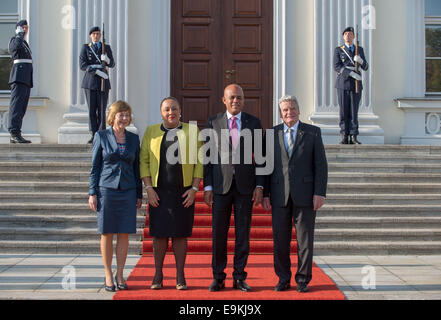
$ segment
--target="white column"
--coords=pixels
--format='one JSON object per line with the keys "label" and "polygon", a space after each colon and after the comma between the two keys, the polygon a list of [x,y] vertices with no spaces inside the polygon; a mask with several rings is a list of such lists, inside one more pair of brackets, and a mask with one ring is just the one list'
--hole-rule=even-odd
{"label": "white column", "polygon": [[[20,20],[25,19],[28,21],[29,27],[29,34],[27,40],[31,48],[33,60],[34,78],[33,82],[34,86],[31,91],[31,97],[29,102],[27,111],[23,120],[23,124],[22,133],[23,137],[31,141],[35,144],[40,144],[42,140],[41,136],[37,129],[37,112],[47,107],[48,98],[44,98],[38,97],[39,93],[37,77],[39,73],[38,61],[39,47],[39,43],[38,39],[39,33],[39,27],[38,12],[39,0],[18,0],[18,14]],[[7,131],[7,126],[9,115],[10,94],[6,96],[0,97],[0,143],[9,143],[9,134]]]}
{"label": "white column", "polygon": [[363,73],[363,81],[364,87],[362,100],[360,104],[359,120],[360,126],[360,142],[367,144],[384,144],[384,131],[378,126],[378,117],[374,114],[372,102],[372,67],[374,63],[372,53],[372,29],[362,27],[370,23],[372,28],[374,21],[369,21],[368,12],[375,18],[375,10],[372,4],[372,0],[315,0],[314,18],[315,24],[315,95],[314,99],[315,111],[310,118],[312,122],[322,128],[324,143],[329,144],[337,144],[340,140],[339,115],[339,108],[336,89],[335,90],[336,74],[333,67],[333,57],[335,48],[343,43],[342,32],[346,27],[359,25],[360,35],[360,44],[365,50],[365,54],[370,66],[369,71]]}
{"label": "white column", "polygon": [[[79,62],[79,56],[83,44],[90,42],[89,33],[90,28],[98,25],[101,29],[104,21],[105,29],[106,43],[111,45],[115,59],[116,67],[110,69],[110,79],[112,88],[109,94],[109,104],[117,100],[127,100],[128,64],[128,0],[73,0],[71,5],[75,8],[76,18],[76,28],[72,30],[72,51],[71,68],[72,72],[71,79],[72,86],[71,93],[71,105],[69,113],[64,115],[66,122],[59,130],[59,144],[81,144],[86,142],[90,139],[90,135],[88,125],[88,110],[83,89],[81,89],[81,84],[84,74],[80,69]],[[132,127],[130,131],[137,132],[136,128]]]}
{"label": "white column", "polygon": [[[19,6],[19,20],[25,19],[27,20],[30,28],[29,29],[28,41],[32,51],[32,55],[33,59],[36,63],[33,64],[34,73],[34,77],[38,74],[38,47],[39,43],[38,39],[39,31],[39,26],[38,19],[39,9],[38,11],[39,0],[19,0],[18,4]],[[38,81],[34,78],[34,86],[31,92],[31,96],[37,96],[39,92],[38,89]]]}
{"label": "white column", "polygon": [[286,53],[287,40],[286,23],[286,7],[287,5],[286,0],[274,0],[274,95],[273,102],[274,100],[273,113],[274,125],[277,125],[281,123],[278,102],[280,98],[287,94],[287,90]]}
{"label": "white column", "polygon": [[425,95],[426,71],[425,60],[425,50],[426,46],[425,41],[425,0],[406,0],[406,48],[406,56],[407,80],[406,93],[407,97],[418,98],[423,98]]}

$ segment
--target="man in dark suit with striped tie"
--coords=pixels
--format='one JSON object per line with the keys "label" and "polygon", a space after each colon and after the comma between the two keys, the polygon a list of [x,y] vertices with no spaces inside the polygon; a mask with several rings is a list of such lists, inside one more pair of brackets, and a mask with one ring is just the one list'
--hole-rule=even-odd
{"label": "man in dark suit with striped tie", "polygon": [[[106,130],[106,111],[109,93],[111,87],[108,74],[104,72],[103,63],[104,61],[108,68],[115,68],[115,63],[112,51],[110,46],[106,45],[105,50],[106,54],[102,54],[101,31],[99,27],[94,27],[89,31],[89,35],[92,41],[88,44],[84,45],[81,51],[80,58],[80,67],[85,73],[82,83],[82,87],[85,91],[86,99],[89,109],[89,129],[92,133],[92,137],[88,143],[92,144],[96,132]],[[101,91],[101,82],[103,78],[105,81],[104,91]]]}
{"label": "man in dark suit with striped tie", "polygon": [[326,194],[328,174],[328,166],[320,128],[299,122],[300,111],[297,99],[291,96],[285,96],[280,101],[280,113],[284,123],[273,128],[274,132],[274,170],[266,179],[263,206],[266,210],[270,210],[272,205],[272,216],[274,247],[274,267],[280,282],[275,286],[275,291],[284,291],[289,289],[292,276],[290,254],[293,220],[295,224],[298,252],[298,268],[295,278],[297,285],[297,291],[302,293],[308,291],[308,285],[312,279],[313,251],[316,212],[324,205]]}
{"label": "man in dark suit with striped tie", "polygon": [[[363,71],[367,71],[369,66],[366,60],[363,47],[359,47],[359,54],[356,55],[354,42],[355,36],[353,27],[349,27],[343,31],[343,36],[345,41],[345,45],[336,48],[334,54],[334,68],[337,73],[336,90],[337,88],[338,98],[340,109],[340,124],[342,139],[341,144],[361,144],[356,137],[359,135],[359,127],[358,114],[363,88],[361,74],[357,73],[354,66],[357,62]],[[359,81],[359,93],[356,92],[356,81]]]}

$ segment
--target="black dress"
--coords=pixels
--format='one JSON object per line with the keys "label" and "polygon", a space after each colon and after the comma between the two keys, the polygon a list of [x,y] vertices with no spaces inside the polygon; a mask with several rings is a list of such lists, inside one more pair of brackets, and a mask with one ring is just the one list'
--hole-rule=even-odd
{"label": "black dress", "polygon": [[158,182],[158,187],[154,189],[158,195],[159,199],[159,207],[154,208],[150,205],[149,214],[149,228],[150,236],[158,238],[186,238],[191,236],[194,222],[194,204],[188,208],[185,208],[182,203],[186,199],[181,196],[192,187],[183,188],[183,180],[182,165],[178,163],[176,164],[169,164],[167,161],[167,152],[168,148],[177,142],[177,135],[174,141],[167,141],[167,136],[171,131],[167,130],[164,126],[160,127],[165,133],[161,144],[160,155],[160,162]]}

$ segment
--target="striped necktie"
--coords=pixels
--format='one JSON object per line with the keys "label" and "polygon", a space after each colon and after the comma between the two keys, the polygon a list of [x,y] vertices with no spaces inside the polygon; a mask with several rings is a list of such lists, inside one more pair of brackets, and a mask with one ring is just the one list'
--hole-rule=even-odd
{"label": "striped necktie", "polygon": [[231,141],[234,149],[236,149],[239,143],[239,134],[238,129],[237,118],[233,116],[231,119],[230,131]]}
{"label": "striped necktie", "polygon": [[288,145],[287,152],[289,157],[291,158],[294,150],[293,130],[294,129],[289,128],[288,131],[288,140],[287,138]]}

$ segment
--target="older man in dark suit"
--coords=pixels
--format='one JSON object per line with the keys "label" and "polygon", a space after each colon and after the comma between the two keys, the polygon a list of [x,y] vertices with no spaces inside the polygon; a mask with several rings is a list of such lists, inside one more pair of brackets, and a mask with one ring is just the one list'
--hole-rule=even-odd
{"label": "older man in dark suit", "polygon": [[275,288],[276,291],[283,291],[289,289],[292,275],[291,271],[290,248],[292,233],[292,223],[294,219],[298,246],[298,270],[295,277],[298,292],[307,292],[312,276],[314,234],[316,213],[324,204],[326,195],[328,172],[327,160],[320,129],[314,126],[305,124],[299,121],[300,110],[297,98],[287,95],[280,100],[280,113],[284,123],[273,128],[274,132],[274,172],[267,177],[265,187],[265,197],[263,203],[264,208],[268,210],[272,207],[272,215],[274,246],[274,265],[276,274],[279,278],[279,282]]}
{"label": "older man in dark suit", "polygon": [[[253,161],[247,162],[248,156],[252,155],[254,142],[256,138],[254,129],[262,129],[260,120],[253,116],[242,111],[245,104],[244,93],[241,87],[237,85],[230,85],[225,90],[223,101],[227,110],[209,119],[206,127],[211,130],[219,139],[214,143],[219,151],[218,163],[211,162],[204,166],[205,203],[213,208],[213,247],[212,264],[214,281],[210,287],[210,291],[218,291],[224,288],[226,276],[224,270],[227,264],[227,249],[228,231],[230,226],[231,212],[234,204],[235,234],[235,252],[234,257],[233,288],[246,292],[252,290],[245,281],[247,277],[245,270],[250,249],[249,243],[253,200],[256,207],[263,201],[263,187],[265,180],[265,176],[256,176],[256,166]],[[226,143],[221,143],[224,132],[229,132]],[[244,136],[252,137],[252,141],[245,141]],[[227,150],[222,149],[222,145],[227,146]],[[229,153],[225,158],[225,150]],[[222,163],[226,158],[228,163]]]}

